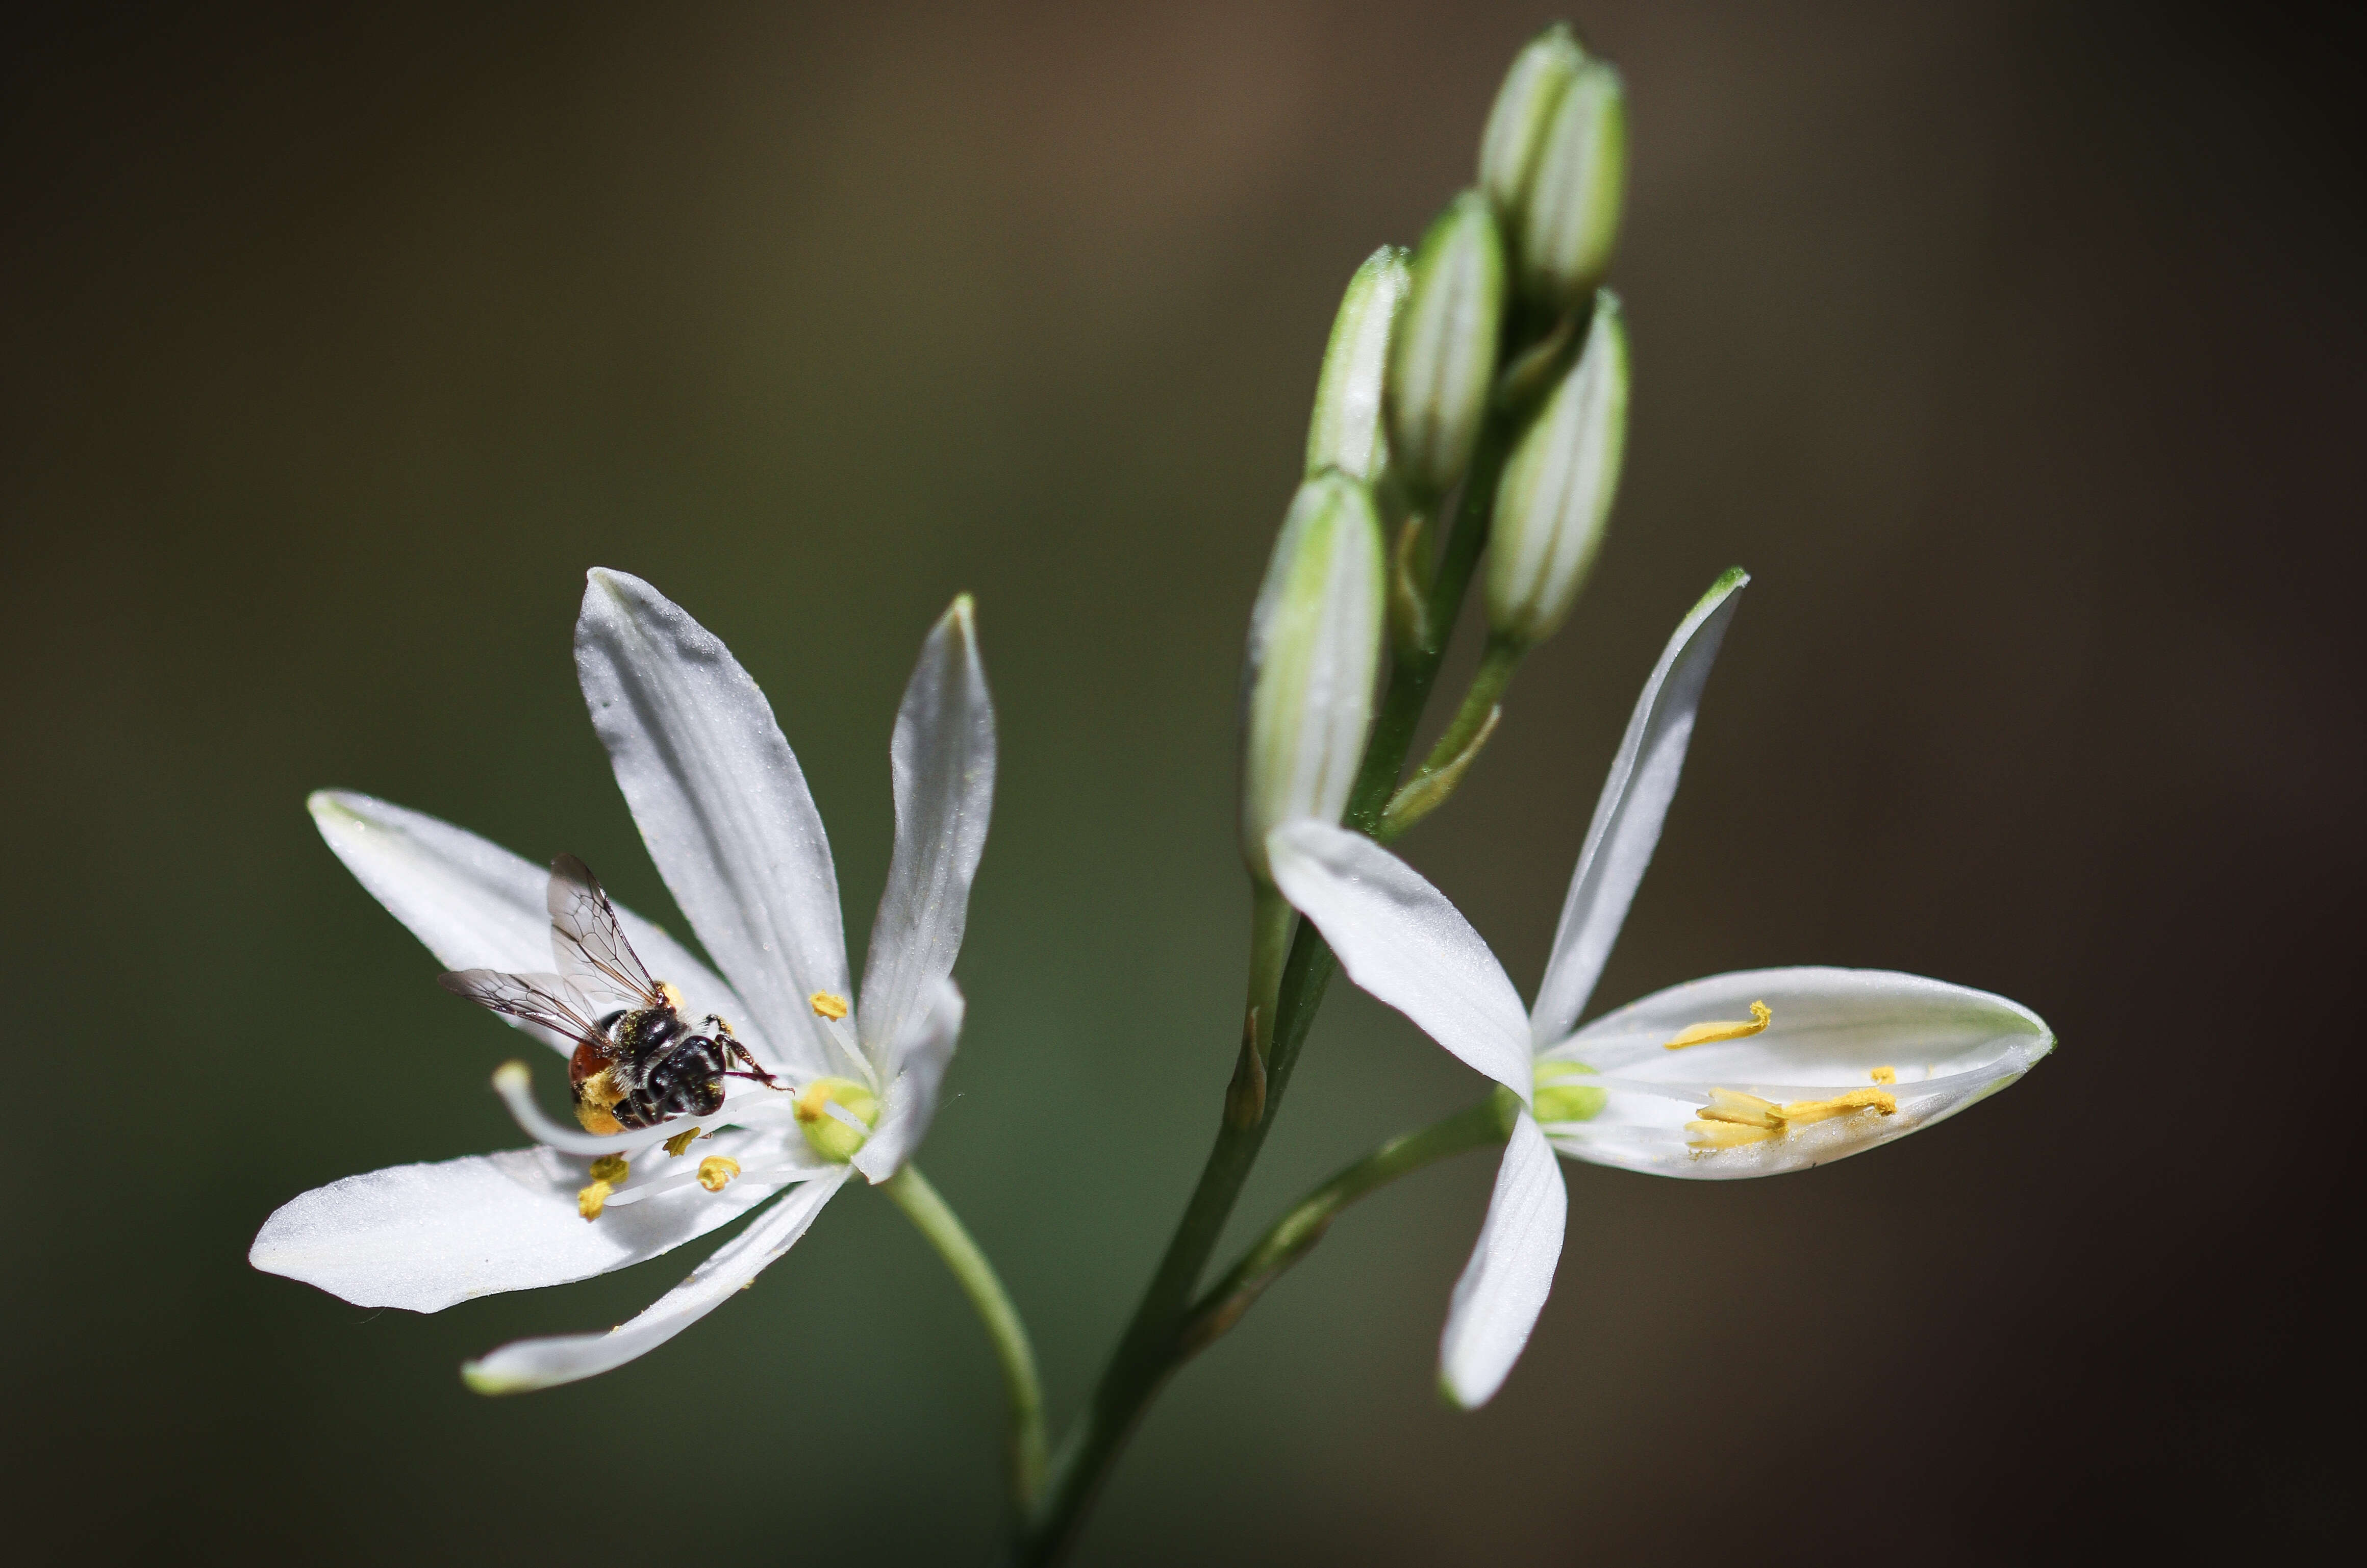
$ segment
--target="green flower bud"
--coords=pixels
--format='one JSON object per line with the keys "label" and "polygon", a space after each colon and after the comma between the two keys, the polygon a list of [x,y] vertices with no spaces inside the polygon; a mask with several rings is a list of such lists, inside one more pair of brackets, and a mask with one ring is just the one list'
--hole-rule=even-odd
{"label": "green flower bud", "polygon": [[1517,234],[1526,192],[1541,149],[1565,91],[1587,59],[1567,23],[1556,23],[1534,39],[1514,60],[1495,99],[1482,140],[1478,168],[1480,186],[1495,204],[1510,233]]}
{"label": "green flower bud", "polygon": [[1626,148],[1624,85],[1616,69],[1603,60],[1586,60],[1562,92],[1538,146],[1512,224],[1522,295],[1558,311],[1578,306],[1605,276],[1614,246],[1624,197]]}
{"label": "green flower bud", "polygon": [[1334,823],[1342,816],[1366,739],[1384,632],[1385,570],[1380,524],[1367,486],[1335,470],[1304,482],[1289,509],[1253,610],[1244,684],[1242,829],[1244,854],[1259,880],[1268,880],[1266,834],[1285,822],[1309,817]]}
{"label": "green flower bud", "polygon": [[1630,355],[1617,297],[1599,292],[1583,350],[1522,434],[1506,465],[1495,503],[1484,582],[1485,605],[1491,630],[1526,647],[1550,637],[1565,618],[1599,551],[1620,476],[1627,419]]}
{"label": "green flower bud", "polygon": [[822,1077],[811,1081],[797,1095],[793,1113],[800,1131],[810,1146],[826,1160],[845,1164],[867,1142],[867,1134],[847,1124],[829,1109],[832,1103],[853,1115],[866,1129],[876,1127],[881,1112],[880,1100],[871,1089],[855,1080],[839,1077]]}
{"label": "green flower bud", "polygon": [[1589,1121],[1600,1113],[1607,1102],[1607,1091],[1597,1084],[1570,1081],[1595,1077],[1594,1069],[1583,1064],[1569,1062],[1543,1062],[1535,1068],[1534,1115],[1541,1124]]}
{"label": "green flower bud", "polygon": [[1457,197],[1431,226],[1414,254],[1407,294],[1392,332],[1386,386],[1389,454],[1395,471],[1418,496],[1433,500],[1453,487],[1469,463],[1488,402],[1497,355],[1505,293],[1505,264],[1500,230],[1489,201],[1475,189]]}
{"label": "green flower bud", "polygon": [[1406,252],[1401,247],[1383,246],[1362,265],[1351,279],[1337,313],[1320,373],[1307,446],[1306,475],[1311,478],[1330,467],[1369,483],[1378,483],[1389,457],[1382,411],[1382,389],[1393,321],[1406,293],[1409,273]]}

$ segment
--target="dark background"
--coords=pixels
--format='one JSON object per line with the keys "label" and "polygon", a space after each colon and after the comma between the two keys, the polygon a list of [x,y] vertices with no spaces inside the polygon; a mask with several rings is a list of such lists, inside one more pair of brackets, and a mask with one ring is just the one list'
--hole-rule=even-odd
{"label": "dark background", "polygon": [[[485,1078],[514,1041],[432,987],[432,964],[332,860],[300,807],[312,786],[356,786],[453,818],[532,856],[581,852],[629,903],[676,923],[580,709],[568,638],[585,567],[645,573],[725,637],[769,692],[831,826],[858,946],[889,845],[885,739],[918,636],[954,591],[974,589],[1003,723],[1003,787],[962,970],[972,1021],[925,1164],[996,1257],[1036,1330],[1058,1413],[1072,1412],[1190,1185],[1231,1062],[1246,898],[1232,844],[1233,697],[1247,604],[1289,491],[1336,290],[1376,243],[1409,240],[1463,181],[1499,72],[1549,9],[1258,2],[1222,6],[89,11],[0,43],[0,501],[6,523],[6,1078],[18,1129],[7,1189],[0,1476],[12,1543],[47,1560],[977,1562],[997,1520],[998,1387],[976,1327],[940,1267],[885,1202],[854,1192],[751,1293],[655,1356],[595,1383],[493,1404],[462,1390],[456,1363],[512,1337],[617,1322],[677,1278],[683,1260],[425,1317],[358,1310],[243,1261],[273,1206],[344,1173],[515,1143]],[[1729,562],[1757,574],[1709,697],[1685,786],[1600,1002],[1719,969],[1808,961],[1899,967],[2003,991],[2047,1016],[2062,1048],[2014,1091],[1877,1157],[1763,1184],[1681,1183],[1573,1166],[1570,1247],[1525,1364],[1484,1413],[1453,1414],[1432,1393],[1435,1334],[1489,1178],[1470,1159],[1375,1200],[1167,1395],[1120,1471],[1082,1555],[1104,1563],[2022,1561],[2102,1551],[2305,1553],[2357,1533],[2356,1210],[2341,1194],[2358,1134],[2361,332],[2355,26],[2265,8],[1846,4],[1770,8],[1593,0],[1574,18],[1628,75],[1635,164],[1619,264],[1638,361],[1634,445],[1611,546],[1572,626],[1531,663],[1475,782],[1409,849],[1533,986],[1595,788],[1638,680],[1682,609]],[[1371,1141],[1467,1100],[1477,1082],[1367,998],[1341,993],[1314,1040],[1243,1227]]]}

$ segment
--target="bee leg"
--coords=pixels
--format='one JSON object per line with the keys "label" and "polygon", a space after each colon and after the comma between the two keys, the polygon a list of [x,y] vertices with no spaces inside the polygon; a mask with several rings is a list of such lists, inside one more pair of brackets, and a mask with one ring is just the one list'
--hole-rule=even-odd
{"label": "bee leg", "polygon": [[762,1083],[767,1087],[778,1090],[787,1089],[773,1075],[763,1070],[747,1049],[726,1031],[721,1041],[731,1059],[743,1065],[747,1071],[729,1071],[723,1076],[746,1078]]}

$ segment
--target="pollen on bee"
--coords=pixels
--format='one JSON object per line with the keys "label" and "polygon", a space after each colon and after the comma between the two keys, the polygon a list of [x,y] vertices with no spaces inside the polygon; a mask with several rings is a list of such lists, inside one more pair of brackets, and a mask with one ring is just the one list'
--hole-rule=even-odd
{"label": "pollen on bee", "polygon": [[678,988],[670,982],[658,981],[655,987],[663,1000],[676,1012],[683,1011],[686,1006],[684,997]]}
{"label": "pollen on bee", "polygon": [[678,1134],[664,1140],[662,1146],[669,1156],[679,1156],[701,1133],[701,1127],[694,1125]]}
{"label": "pollen on bee", "polygon": [[851,1004],[847,998],[824,991],[818,991],[810,995],[809,1001],[813,1012],[822,1018],[834,1021],[845,1019],[851,1010]]}
{"label": "pollen on bee", "polygon": [[614,1190],[613,1185],[606,1180],[595,1179],[577,1192],[578,1213],[586,1221],[596,1220],[604,1210],[606,1199]]}
{"label": "pollen on bee", "polygon": [[742,1168],[738,1162],[730,1156],[708,1156],[701,1161],[697,1174],[697,1180],[701,1186],[710,1192],[719,1192],[733,1179],[741,1174]]}
{"label": "pollen on bee", "polygon": [[1749,1005],[1752,1016],[1750,1021],[1706,1021],[1690,1025],[1673,1038],[1664,1043],[1664,1049],[1676,1050],[1704,1043],[1744,1038],[1761,1033],[1768,1028],[1772,1020],[1772,1010],[1761,1000],[1755,1000]]}

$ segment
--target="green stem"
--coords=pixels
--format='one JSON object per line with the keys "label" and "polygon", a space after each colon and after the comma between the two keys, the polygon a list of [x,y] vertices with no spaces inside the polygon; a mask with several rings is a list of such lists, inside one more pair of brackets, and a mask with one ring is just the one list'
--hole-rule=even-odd
{"label": "green stem", "polygon": [[1252,1126],[1263,1117],[1276,1006],[1297,917],[1296,912],[1273,885],[1261,879],[1254,882],[1251,964],[1240,1054],[1227,1100],[1227,1124],[1238,1127]]}
{"label": "green stem", "polygon": [[1477,672],[1457,712],[1415,774],[1417,778],[1433,774],[1454,762],[1469,745],[1501,697],[1526,649],[1518,641],[1491,632]]}
{"label": "green stem", "polygon": [[945,1260],[975,1309],[993,1346],[1002,1371],[1010,1410],[1010,1485],[1015,1507],[1023,1519],[1034,1504],[1044,1482],[1047,1449],[1042,1394],[1036,1360],[1025,1326],[987,1258],[945,1200],[912,1164],[907,1163],[879,1189],[897,1203]]}
{"label": "green stem", "polygon": [[[1189,1304],[1273,1123],[1301,1044],[1339,964],[1310,922],[1300,921],[1278,987],[1260,1117],[1247,1122],[1236,1119],[1237,1096],[1229,1091],[1225,1116],[1186,1209],[1085,1410],[1064,1441],[1040,1501],[1016,1545],[1015,1561],[1031,1568],[1059,1561],[1072,1545],[1081,1522],[1149,1403],[1189,1352],[1184,1337]],[[1402,652],[1396,661],[1351,798],[1347,823],[1367,833],[1375,831],[1401,771],[1492,518],[1495,495],[1515,428],[1512,413],[1491,409],[1464,486],[1454,526],[1430,589],[1430,646]]]}
{"label": "green stem", "polygon": [[1185,1356],[1195,1354],[1230,1329],[1272,1283],[1310,1252],[1342,1210],[1379,1188],[1445,1158],[1478,1148],[1502,1145],[1509,1136],[1512,1099],[1501,1091],[1424,1129],[1392,1139],[1319,1186],[1274,1224],[1221,1280],[1192,1309],[1183,1337]]}

